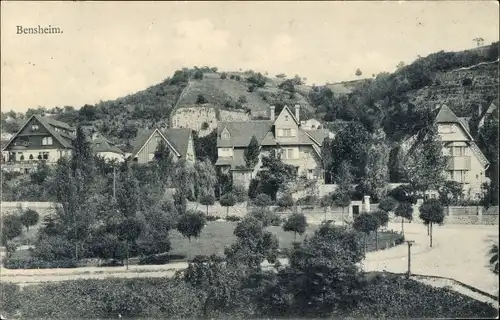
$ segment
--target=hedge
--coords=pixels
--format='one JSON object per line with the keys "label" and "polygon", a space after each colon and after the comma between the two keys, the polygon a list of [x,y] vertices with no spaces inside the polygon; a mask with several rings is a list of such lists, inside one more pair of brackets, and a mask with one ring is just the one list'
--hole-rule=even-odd
{"label": "hedge", "polygon": [[[17,313],[23,318],[74,319],[101,319],[122,317],[127,318],[165,319],[179,318],[186,319],[201,318],[203,305],[200,294],[191,287],[180,280],[164,278],[136,279],[120,279],[114,278],[101,280],[77,280],[27,286],[21,292],[16,285],[2,284],[1,313],[11,315]],[[395,274],[374,272],[366,274],[367,284],[361,289],[359,303],[354,309],[335,312],[329,316],[334,318],[363,319],[383,318],[398,319],[421,318],[495,318],[499,312],[491,304],[485,303],[446,289],[433,287]],[[232,314],[227,314],[227,318],[232,318]],[[297,313],[289,315],[297,318]],[[254,316],[266,316],[260,314]]]}
{"label": "hedge", "polygon": [[74,268],[78,267],[77,261],[68,259],[69,260],[57,260],[47,261],[29,257],[27,258],[9,258],[4,261],[4,267],[8,269],[28,269],[51,268]]}

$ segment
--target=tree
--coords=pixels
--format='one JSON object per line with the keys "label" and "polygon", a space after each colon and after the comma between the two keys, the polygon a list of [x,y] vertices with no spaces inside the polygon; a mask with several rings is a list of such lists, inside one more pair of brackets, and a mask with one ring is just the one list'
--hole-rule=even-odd
{"label": "tree", "polygon": [[364,245],[365,251],[366,253],[367,242],[367,238],[370,233],[377,230],[379,226],[379,222],[377,218],[373,215],[368,213],[363,213],[355,217],[353,225],[354,229],[358,231],[365,234],[364,241]]}
{"label": "tree", "polygon": [[285,232],[290,231],[294,232],[294,240],[296,240],[296,235],[298,232],[301,236],[306,230],[307,226],[307,221],[305,216],[301,213],[295,213],[288,217],[283,226],[283,229]]}
{"label": "tree", "polygon": [[378,205],[378,208],[381,210],[388,212],[388,213],[394,211],[398,205],[398,201],[392,197],[391,196],[387,196],[387,197],[382,198]]}
{"label": "tree", "polygon": [[401,68],[405,67],[406,63],[405,65],[404,61],[401,61],[397,64],[396,69],[398,70],[403,69]]}
{"label": "tree", "polygon": [[180,215],[176,228],[183,236],[187,237],[190,243],[192,237],[199,237],[202,230],[206,223],[205,217],[202,212],[189,210],[184,214]]}
{"label": "tree", "polygon": [[345,209],[347,206],[348,208],[351,203],[351,199],[348,192],[339,192],[335,194],[335,198],[334,200],[336,205],[342,208],[342,215],[344,218],[345,210]]}
{"label": "tree", "polygon": [[203,95],[199,94],[197,97],[196,104],[203,104],[207,103],[207,101],[205,97]]}
{"label": "tree", "polygon": [[248,192],[244,186],[238,183],[234,183],[231,189],[231,192],[235,197],[237,203],[241,203],[246,201]]}
{"label": "tree", "polygon": [[272,153],[269,157],[262,157],[262,166],[263,170],[259,171],[257,175],[258,184],[257,185],[257,189],[262,193],[269,195],[271,199],[276,200],[276,196],[279,191],[285,189],[288,182],[292,180],[295,176],[295,169],[293,166],[285,164]]}
{"label": "tree", "polygon": [[326,219],[327,211],[328,207],[332,206],[332,205],[334,201],[334,194],[330,193],[330,194],[325,195],[322,197],[320,199],[319,203],[320,207],[324,209],[324,220],[326,223]]}
{"label": "tree", "polygon": [[253,201],[255,206],[259,207],[262,211],[267,207],[271,205],[272,205],[272,200],[270,196],[264,193],[262,193],[258,195],[257,196]]}
{"label": "tree", "polygon": [[362,75],[362,71],[358,68],[355,73],[356,76],[359,77]]}
{"label": "tree", "polygon": [[158,170],[160,181],[165,185],[172,174],[173,158],[169,148],[166,143],[162,138],[159,142],[155,151],[154,158],[156,161],[156,166]]}
{"label": "tree", "polygon": [[213,205],[215,203],[215,199],[214,195],[210,195],[212,194],[208,195],[204,195],[200,197],[200,202],[201,204],[206,206],[206,214],[208,217],[208,207],[209,205]]}
{"label": "tree", "polygon": [[472,40],[477,43],[475,44],[479,47],[483,45],[484,43],[484,39],[481,37],[477,37]]}
{"label": "tree", "polygon": [[385,141],[385,135],[381,129],[377,134],[374,134],[373,141],[368,151],[366,159],[366,164],[364,176],[360,183],[365,193],[370,195],[374,201],[378,201],[387,190],[387,184],[389,180],[388,161],[389,163],[389,149]]}
{"label": "tree", "polygon": [[432,247],[432,228],[433,224],[437,223],[438,224],[442,224],[445,216],[443,207],[440,202],[436,199],[427,199],[420,207],[420,213],[419,217],[424,221],[424,224],[429,226],[430,243],[430,247]]}
{"label": "tree", "polygon": [[443,184],[438,190],[439,195],[439,199],[443,206],[447,206],[449,212],[449,206],[452,204],[456,204],[463,195],[463,188],[462,184],[456,181],[448,180],[443,183]]}
{"label": "tree", "polygon": [[7,241],[11,240],[21,235],[22,233],[22,229],[23,225],[19,216],[15,215],[5,215],[3,218],[3,225],[1,230],[2,234],[2,245],[6,245]]}
{"label": "tree", "polygon": [[221,206],[226,207],[226,219],[229,215],[229,207],[231,207],[235,205],[236,203],[236,199],[234,195],[230,192],[229,192],[225,194],[220,198],[220,202]]}
{"label": "tree", "polygon": [[27,231],[29,231],[29,227],[37,224],[39,220],[39,215],[36,211],[31,209],[28,209],[22,213],[20,217],[20,219],[23,225],[26,227]]}
{"label": "tree", "polygon": [[402,232],[404,235],[404,219],[407,219],[411,221],[413,218],[413,208],[411,204],[407,202],[402,202],[396,207],[395,214],[395,215],[401,218],[401,222]]}
{"label": "tree", "polygon": [[438,190],[439,186],[446,180],[445,173],[447,166],[447,157],[443,156],[442,151],[442,143],[436,129],[432,125],[431,127],[421,131],[417,136],[415,144],[410,150],[404,163],[404,169],[406,178],[412,189],[422,194],[428,190]]}
{"label": "tree", "polygon": [[245,160],[247,167],[247,168],[251,168],[253,169],[258,162],[260,152],[260,148],[259,143],[256,138],[255,135],[253,135],[247,148],[245,149],[244,154]]}
{"label": "tree", "polygon": [[196,162],[194,166],[194,188],[195,194],[198,199],[202,196],[207,195],[211,195],[215,196],[215,187],[217,183],[217,176],[215,168],[212,164],[208,159],[204,159],[204,160]]}
{"label": "tree", "polygon": [[335,226],[329,223],[322,223],[319,229],[315,231],[314,235],[300,243],[295,243],[289,254],[289,266],[278,272],[278,284],[289,297],[286,309],[291,310],[291,314],[304,315],[332,314],[337,307],[353,308],[360,297],[358,291],[361,287],[362,271],[358,265],[364,257],[362,245],[356,233],[345,228]]}
{"label": "tree", "polygon": [[278,203],[277,203],[279,207],[286,210],[293,207],[294,205],[294,200],[291,193],[287,193],[285,194],[284,194],[278,199]]}
{"label": "tree", "polygon": [[264,227],[262,222],[250,215],[246,217],[238,223],[234,231],[234,235],[236,236],[236,241],[229,247],[225,248],[225,253],[228,265],[232,266],[243,265],[254,271],[260,271],[262,262],[266,260],[272,263],[277,262],[279,246],[276,236],[270,232],[263,229]]}
{"label": "tree", "polygon": [[[367,157],[367,152],[371,142],[371,135],[360,122],[350,122],[339,131],[332,142],[330,151],[332,162],[330,171],[338,178],[341,174],[341,166],[343,161],[345,166],[349,168],[350,175],[352,175],[354,183],[362,180],[365,172]],[[338,184],[340,177],[336,181]]]}
{"label": "tree", "polygon": [[378,223],[377,229],[375,230],[376,234],[376,250],[378,250],[378,229],[381,227],[387,226],[387,225],[389,221],[389,217],[387,212],[382,210],[378,210],[372,213],[372,215],[377,219]]}

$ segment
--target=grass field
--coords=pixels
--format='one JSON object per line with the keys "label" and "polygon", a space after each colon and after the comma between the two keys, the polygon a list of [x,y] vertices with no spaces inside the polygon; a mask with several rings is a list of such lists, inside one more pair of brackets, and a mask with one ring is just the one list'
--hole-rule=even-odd
{"label": "grass field", "polygon": [[[236,239],[233,232],[237,224],[236,222],[217,221],[208,222],[202,231],[199,238],[192,238],[191,242],[177,231],[173,229],[169,234],[171,245],[171,249],[169,253],[172,257],[178,257],[174,260],[181,261],[189,260],[198,255],[210,255],[212,254],[223,255],[225,247],[230,246]],[[317,225],[310,225],[302,236],[298,234],[296,240],[294,240],[294,232],[284,232],[282,227],[275,226],[267,227],[266,229],[276,235],[281,249],[286,249],[291,248],[293,241],[302,242],[305,237],[312,235],[318,227]],[[393,242],[400,235],[390,232],[379,232],[379,248],[384,248],[391,247]],[[375,251],[375,235],[369,235],[367,245],[367,251]],[[25,258],[29,256],[29,250],[17,250],[12,258]],[[138,258],[132,258],[129,264],[138,264]]]}

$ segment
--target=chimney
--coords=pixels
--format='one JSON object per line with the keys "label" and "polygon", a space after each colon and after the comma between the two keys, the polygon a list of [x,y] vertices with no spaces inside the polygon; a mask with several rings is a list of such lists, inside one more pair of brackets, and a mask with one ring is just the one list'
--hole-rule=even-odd
{"label": "chimney", "polygon": [[271,106],[270,109],[270,119],[271,121],[275,121],[275,106]]}
{"label": "chimney", "polygon": [[479,107],[478,110],[478,116],[481,117],[482,113],[482,107],[480,103],[478,106]]}
{"label": "chimney", "polygon": [[295,106],[295,115],[296,119],[300,124],[300,106],[301,105],[297,104]]}

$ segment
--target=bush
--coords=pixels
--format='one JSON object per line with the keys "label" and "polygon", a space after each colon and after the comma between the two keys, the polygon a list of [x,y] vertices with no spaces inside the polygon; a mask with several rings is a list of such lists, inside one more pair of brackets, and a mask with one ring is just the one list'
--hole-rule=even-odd
{"label": "bush", "polygon": [[115,259],[113,259],[111,260],[100,264],[101,267],[119,267],[124,266],[123,262],[119,261]]}
{"label": "bush", "polygon": [[0,291],[1,295],[0,304],[0,312],[4,315],[13,315],[21,306],[20,291],[19,286],[15,284],[7,283],[0,282]]}
{"label": "bush", "polygon": [[461,294],[445,289],[439,288],[435,288],[429,285],[423,284],[415,280],[407,279],[400,275],[396,275],[388,273],[367,273],[368,284],[362,290],[360,303],[354,310],[350,310],[348,316],[351,318],[374,319],[399,319],[404,318],[408,319],[439,318],[495,318],[498,313],[496,309],[489,304],[478,301]]}
{"label": "bush", "polygon": [[206,216],[205,219],[206,217],[206,221],[215,221],[220,219],[220,217],[218,216]]}
{"label": "bush", "polygon": [[48,261],[35,258],[10,258],[4,261],[4,267],[8,269],[32,269],[55,268],[74,268],[78,267],[77,261],[68,259],[66,260],[54,260]]}
{"label": "bush", "polygon": [[296,205],[301,206],[307,205],[312,206],[314,206],[318,200],[316,196],[315,196],[310,195],[306,196],[297,200]]}
{"label": "bush", "polygon": [[201,302],[196,292],[188,285],[183,282],[165,278],[159,279],[111,279],[89,280],[77,280],[31,286],[26,287],[22,293],[22,301],[29,301],[29,303],[23,303],[20,309],[23,318],[73,319],[134,318],[160,319],[183,318],[196,318],[200,316]]}
{"label": "bush", "polygon": [[168,254],[157,254],[159,255],[154,255],[143,257],[140,258],[138,264],[141,265],[160,265],[170,263],[172,257]]}
{"label": "bush", "polygon": [[226,79],[227,77],[227,73],[226,72],[222,72],[220,76],[220,79]]}
{"label": "bush", "polygon": [[226,219],[227,221],[236,222],[240,221],[241,219],[242,218],[237,216],[231,215],[229,215]]}
{"label": "bush", "polygon": [[208,121],[207,123],[206,121],[202,123],[201,130],[205,130],[209,129],[209,126]]}

